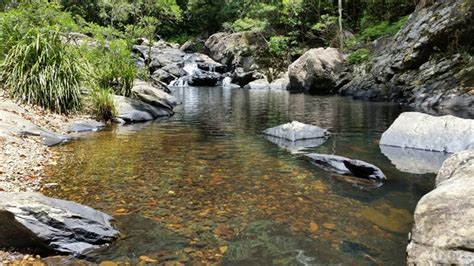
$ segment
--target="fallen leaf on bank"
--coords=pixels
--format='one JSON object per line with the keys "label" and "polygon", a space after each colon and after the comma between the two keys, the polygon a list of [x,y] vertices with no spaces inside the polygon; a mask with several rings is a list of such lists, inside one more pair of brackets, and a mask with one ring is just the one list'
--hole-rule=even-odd
{"label": "fallen leaf on bank", "polygon": [[151,263],[158,262],[158,260],[150,258],[151,257],[145,256],[140,256],[139,259],[144,262]]}
{"label": "fallen leaf on bank", "polygon": [[226,252],[228,248],[228,246],[221,246],[220,245],[219,250],[222,254]]}
{"label": "fallen leaf on bank", "polygon": [[117,266],[118,264],[118,263],[111,261],[104,261],[100,263],[99,266]]}
{"label": "fallen leaf on bank", "polygon": [[323,227],[330,230],[334,230],[335,229],[335,225],[330,223],[325,223],[324,222]]}
{"label": "fallen leaf on bank", "polygon": [[309,229],[311,233],[316,233],[314,232],[318,231],[319,228],[317,224],[313,222],[310,222],[309,227]]}
{"label": "fallen leaf on bank", "polygon": [[217,236],[222,237],[230,237],[232,235],[232,231],[226,225],[221,224],[214,230],[214,234]]}

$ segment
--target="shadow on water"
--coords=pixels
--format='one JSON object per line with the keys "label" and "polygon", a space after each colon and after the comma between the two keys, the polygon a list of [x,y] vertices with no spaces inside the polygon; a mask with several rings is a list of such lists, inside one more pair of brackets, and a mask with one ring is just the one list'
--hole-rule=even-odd
{"label": "shadow on water", "polygon": [[[412,174],[400,169],[381,153],[378,143],[380,136],[404,109],[394,104],[361,102],[333,96],[313,96],[275,91],[255,91],[214,88],[181,88],[173,93],[184,103],[176,108],[176,115],[168,120],[128,126],[119,126],[65,146],[58,147],[58,163],[48,169],[49,175],[47,182],[58,182],[62,186],[45,192],[51,196],[73,200],[109,213],[118,219],[118,227],[124,235],[134,235],[132,239],[119,241],[107,249],[90,254],[92,260],[136,260],[142,255],[162,262],[164,258],[185,262],[222,262],[226,264],[279,264],[290,265],[347,263],[354,264],[404,264],[407,236],[412,224],[412,215],[418,199],[433,188],[433,174]],[[330,130],[333,134],[327,141],[305,151],[334,154],[367,161],[381,168],[389,180],[381,186],[367,189],[346,177],[338,177],[313,166],[298,154],[294,154],[264,138],[260,131],[293,120],[313,124]],[[122,217],[135,217],[127,221]]]}

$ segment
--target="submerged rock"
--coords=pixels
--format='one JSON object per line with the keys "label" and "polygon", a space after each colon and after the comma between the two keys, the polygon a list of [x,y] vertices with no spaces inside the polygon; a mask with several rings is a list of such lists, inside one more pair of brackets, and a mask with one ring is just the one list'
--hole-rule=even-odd
{"label": "submerged rock", "polygon": [[414,215],[415,223],[413,227],[410,242],[407,248],[407,265],[474,265],[474,150],[468,150],[454,155],[445,161],[436,179],[436,188],[421,199],[418,203]]}
{"label": "submerged rock", "polygon": [[157,119],[155,118],[170,116],[174,114],[174,112],[168,108],[162,108],[154,106],[139,100],[125,97],[121,96],[114,96],[114,101],[117,112],[116,117],[123,120],[127,122],[140,122],[152,120]]}
{"label": "submerged rock", "polygon": [[331,134],[327,130],[313,125],[304,124],[297,121],[293,121],[293,122],[285,124],[264,130],[263,133],[266,135],[268,135],[293,141],[306,139],[323,138],[328,136]]}
{"label": "submerged rock", "polygon": [[399,170],[403,172],[411,173],[415,174],[438,173],[444,161],[448,158],[449,154],[438,152],[427,151],[415,149],[408,148],[404,148],[381,145],[380,147],[381,151],[395,166]]}
{"label": "submerged rock", "polygon": [[102,123],[94,120],[85,120],[83,121],[76,121],[72,123],[67,126],[67,131],[70,132],[78,132],[93,131],[97,131],[101,129],[106,125]]}
{"label": "submerged rock", "polygon": [[340,156],[334,155],[320,154],[313,153],[305,155],[312,163],[322,168],[339,174],[346,175],[352,175],[361,178],[372,179],[385,180],[386,178],[382,171],[377,167],[373,165],[360,160],[356,160]]}
{"label": "submerged rock", "polygon": [[308,51],[300,57],[300,58],[290,65],[288,69],[289,81],[288,89],[292,91],[319,93],[324,93],[333,92],[337,79],[337,74],[343,70],[343,65],[345,61],[345,56],[336,49],[334,48],[316,48]]}
{"label": "submerged rock", "polygon": [[190,77],[189,81],[189,85],[192,86],[202,87],[203,86],[209,86],[207,87],[217,86],[222,77],[219,73],[216,72],[200,71],[199,70],[194,72],[194,74]]}
{"label": "submerged rock", "polygon": [[388,130],[384,132],[380,141],[380,145],[385,145],[406,148],[412,148],[432,151],[436,151],[453,153],[472,148],[474,148],[474,120],[470,119],[463,119],[448,115],[448,116],[437,117],[426,114],[414,112],[405,112],[398,117]]}
{"label": "submerged rock", "polygon": [[2,192],[0,196],[0,247],[29,248],[34,248],[44,252],[56,252],[77,255],[93,249],[101,247],[111,242],[117,238],[119,233],[111,224],[112,217],[108,215],[88,207],[73,202],[45,197],[38,193],[29,193],[25,192],[15,193],[10,193]]}

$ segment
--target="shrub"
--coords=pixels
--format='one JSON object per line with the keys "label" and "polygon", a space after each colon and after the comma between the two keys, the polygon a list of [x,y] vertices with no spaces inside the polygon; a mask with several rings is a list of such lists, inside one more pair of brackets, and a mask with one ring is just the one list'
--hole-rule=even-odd
{"label": "shrub", "polygon": [[111,89],[115,94],[126,96],[130,96],[137,69],[132,59],[129,46],[127,42],[123,40],[117,40],[106,43],[103,43],[94,48],[92,48],[85,46],[82,50],[92,67],[92,78],[99,87]]}
{"label": "shrub", "polygon": [[63,44],[58,32],[44,31],[46,32],[33,32],[28,34],[17,44],[10,49],[2,65],[0,74],[10,93],[13,97],[22,101],[32,104],[36,104],[41,106],[62,113],[78,110],[81,106],[81,82],[83,81],[85,70],[81,60],[78,60],[75,48]]}
{"label": "shrub", "polygon": [[396,34],[406,23],[408,19],[407,15],[406,17],[401,17],[397,22],[391,23],[387,21],[382,22],[366,28],[361,32],[360,37],[361,38],[365,40],[374,40],[380,37],[387,36],[392,36]]}
{"label": "shrub", "polygon": [[267,26],[268,22],[260,20],[251,18],[242,18],[244,19],[239,19],[235,21],[232,25],[233,30],[238,32],[245,31],[255,31],[259,32],[260,31],[264,31]]}
{"label": "shrub", "polygon": [[109,89],[98,88],[94,88],[91,92],[91,112],[95,115],[96,119],[106,121],[110,121],[115,117],[116,113],[116,109],[114,104],[113,97]]}
{"label": "shrub", "polygon": [[351,64],[358,64],[368,60],[370,57],[370,52],[369,50],[365,48],[361,48],[351,53],[348,57],[348,62]]}
{"label": "shrub", "polygon": [[271,53],[280,56],[287,54],[289,48],[290,38],[283,36],[275,36],[271,37],[268,43],[268,47]]}

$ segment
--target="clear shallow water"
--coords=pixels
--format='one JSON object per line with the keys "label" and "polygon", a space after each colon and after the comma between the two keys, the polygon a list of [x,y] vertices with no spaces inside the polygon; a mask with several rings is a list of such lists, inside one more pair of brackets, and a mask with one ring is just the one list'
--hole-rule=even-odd
{"label": "clear shallow water", "polygon": [[[86,136],[81,140],[58,148],[58,164],[49,168],[47,182],[58,182],[61,187],[45,192],[51,196],[73,200],[112,214],[124,237],[108,248],[89,255],[90,260],[137,261],[141,255],[160,261],[168,261],[221,263],[227,265],[264,265],[359,264],[404,265],[407,235],[412,225],[412,215],[417,202],[422,196],[433,188],[433,174],[418,175],[401,172],[380,151],[378,144],[380,136],[403,110],[395,104],[355,101],[344,98],[313,96],[283,92],[236,90],[217,88],[181,88],[173,93],[184,102],[176,110],[176,115],[168,120],[115,128]],[[332,174],[315,167],[297,154],[293,154],[265,139],[260,131],[293,120],[318,125],[335,133],[324,144],[309,151],[342,155],[373,163],[383,170],[389,181],[376,189],[362,189],[350,179]]]}

